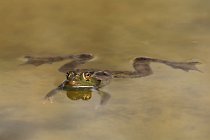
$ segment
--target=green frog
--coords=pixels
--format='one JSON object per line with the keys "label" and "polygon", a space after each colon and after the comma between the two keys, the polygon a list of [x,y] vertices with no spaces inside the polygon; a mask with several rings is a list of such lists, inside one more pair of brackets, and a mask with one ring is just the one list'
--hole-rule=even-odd
{"label": "green frog", "polygon": [[92,54],[88,54],[84,53],[85,54],[70,55],[62,56],[46,57],[42,57],[24,56],[28,60],[23,64],[31,64],[37,66],[44,64],[50,64],[68,59],[71,59],[71,61],[65,64],[58,69],[61,72],[66,73],[66,79],[56,88],[52,90],[45,96],[45,100],[49,100],[52,101],[52,97],[58,93],[58,92],[63,90],[67,92],[67,97],[73,100],[78,100],[80,99],[85,100],[89,100],[92,96],[92,92],[96,91],[101,97],[100,104],[104,104],[110,99],[110,94],[100,90],[103,87],[110,83],[111,79],[116,78],[138,78],[148,76],[153,73],[152,69],[150,66],[150,62],[157,63],[161,63],[169,66],[175,69],[179,69],[183,70],[187,72],[191,70],[201,71],[195,66],[200,62],[177,62],[165,60],[157,59],[146,57],[138,57],[133,60],[133,65],[134,71],[115,71],[111,70],[89,69],[78,69],[79,66],[84,64],[94,58]]}

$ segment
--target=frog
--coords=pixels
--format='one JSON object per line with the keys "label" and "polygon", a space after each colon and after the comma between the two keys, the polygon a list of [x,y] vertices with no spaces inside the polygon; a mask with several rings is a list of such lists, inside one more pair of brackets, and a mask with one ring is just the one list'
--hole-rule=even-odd
{"label": "frog", "polygon": [[196,66],[201,63],[197,61],[182,62],[172,61],[147,57],[137,57],[133,59],[132,65],[134,70],[132,71],[121,70],[121,71],[110,70],[96,69],[92,68],[84,69],[78,68],[93,59],[94,55],[90,53],[82,53],[80,54],[72,54],[66,55],[45,57],[29,56],[25,56],[26,62],[22,64],[26,65],[31,64],[29,65],[39,66],[45,64],[52,64],[56,62],[67,60],[72,60],[59,67],[58,71],[66,74],[65,80],[59,85],[55,88],[48,92],[44,98],[44,100],[48,100],[52,102],[52,98],[61,91],[66,91],[67,97],[72,100],[90,100],[93,92],[97,92],[101,97],[100,104],[103,105],[107,103],[111,96],[110,94],[100,89],[109,84],[112,79],[136,78],[139,78],[149,76],[153,74],[153,71],[151,67],[151,63],[159,63],[164,64],[174,69],[178,69],[182,70],[186,72],[192,71],[192,70],[201,72]]}

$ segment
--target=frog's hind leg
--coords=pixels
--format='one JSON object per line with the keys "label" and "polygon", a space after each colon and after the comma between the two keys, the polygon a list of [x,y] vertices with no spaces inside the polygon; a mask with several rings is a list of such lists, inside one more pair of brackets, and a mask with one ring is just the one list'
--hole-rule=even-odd
{"label": "frog's hind leg", "polygon": [[152,70],[150,66],[150,62],[156,62],[164,64],[176,69],[180,69],[185,71],[187,72],[191,70],[201,71],[196,67],[196,64],[200,64],[200,62],[176,62],[164,60],[158,59],[149,58],[145,57],[139,57],[134,60],[133,66],[135,69],[137,73],[136,74],[140,76],[147,76],[152,74]]}
{"label": "frog's hind leg", "polygon": [[26,62],[23,64],[22,65],[30,64],[36,66],[38,66],[44,64],[53,64],[51,63],[62,61],[68,59],[72,59],[76,56],[72,55],[68,55],[64,56],[60,56],[44,57],[39,57],[31,56],[27,56],[23,57],[26,59]]}
{"label": "frog's hind leg", "polygon": [[22,65],[30,64],[36,66],[38,66],[44,64],[52,64],[52,63],[61,61],[69,59],[78,60],[90,59],[93,58],[92,54],[80,54],[76,55],[72,55],[58,56],[42,57],[27,56],[23,57],[26,59],[26,62],[23,64]]}
{"label": "frog's hind leg", "polygon": [[60,72],[64,72],[65,73],[69,71],[73,71],[76,70],[77,67],[83,64],[84,64],[93,58],[93,55],[91,54],[79,54],[81,55],[76,55],[78,56],[74,57],[73,61],[67,63],[60,67],[59,70]]}

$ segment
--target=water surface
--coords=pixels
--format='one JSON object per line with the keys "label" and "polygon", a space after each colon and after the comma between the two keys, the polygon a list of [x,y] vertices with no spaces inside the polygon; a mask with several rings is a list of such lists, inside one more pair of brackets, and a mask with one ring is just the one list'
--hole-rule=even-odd
{"label": "water surface", "polygon": [[[0,66],[0,136],[0,140],[23,140],[69,139],[90,140],[96,139],[105,140],[126,140],[130,139],[137,140],[141,139],[148,140],[199,140],[208,140],[210,136],[210,103],[209,84],[210,40],[210,17],[209,0],[185,0],[181,1],[171,0],[152,0],[148,1],[144,0],[99,0],[76,0],[44,0],[40,1],[32,0],[9,0],[0,2]],[[111,84],[101,89],[110,93],[112,97],[106,106],[99,107],[100,98],[96,93],[90,101],[70,101],[64,93],[57,95],[53,104],[42,104],[42,99],[47,92],[63,81],[65,75],[56,70],[66,62],[61,62],[50,65],[43,65],[39,67],[29,66],[19,66],[23,62],[21,58],[26,55],[46,56],[85,53],[93,53],[97,58],[83,67],[104,69],[121,70],[132,70],[132,59],[139,56],[144,56],[177,61],[187,61],[194,60],[202,62],[199,68],[203,73],[193,71],[188,73],[180,70],[175,70],[161,64],[152,64],[154,75],[137,79],[113,80]]]}

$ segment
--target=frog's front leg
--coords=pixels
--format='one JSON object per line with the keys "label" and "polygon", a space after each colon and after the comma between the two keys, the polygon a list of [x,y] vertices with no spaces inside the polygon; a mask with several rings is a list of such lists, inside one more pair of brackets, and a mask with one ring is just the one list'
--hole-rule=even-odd
{"label": "frog's front leg", "polygon": [[64,87],[68,82],[68,80],[66,80],[62,82],[57,88],[53,89],[49,92],[48,92],[44,98],[44,104],[46,101],[50,101],[52,103],[53,102],[52,98],[61,91],[62,91]]}
{"label": "frog's front leg", "polygon": [[101,105],[105,105],[111,97],[112,96],[108,93],[100,90],[97,90],[97,92],[100,96],[101,97],[100,104]]}

